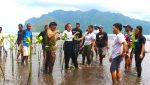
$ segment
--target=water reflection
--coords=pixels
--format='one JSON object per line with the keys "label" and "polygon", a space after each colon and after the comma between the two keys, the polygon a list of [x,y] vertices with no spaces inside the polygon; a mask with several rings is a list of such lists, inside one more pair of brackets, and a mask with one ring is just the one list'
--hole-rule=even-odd
{"label": "water reflection", "polygon": [[[43,72],[43,59],[42,54],[39,54],[41,50],[41,45],[36,45],[36,49],[33,56],[32,77],[32,85],[110,85],[112,84],[111,77],[109,70],[109,68],[110,64],[108,60],[108,56],[104,59],[104,63],[103,65],[99,65],[97,61],[94,61],[92,66],[91,67],[87,67],[81,65],[79,66],[83,68],[79,70],[75,70],[74,68],[70,68],[72,69],[66,71],[63,69],[61,73],[62,65],[63,63],[64,65],[63,58],[63,52],[61,53],[60,49],[58,49],[57,54],[56,61],[54,66],[54,70],[52,74],[47,74]],[[29,67],[31,66],[25,64],[21,64],[21,58],[18,63],[14,58],[14,76],[12,76],[12,64],[10,54],[8,54],[8,57],[1,56],[0,59],[0,64],[4,72],[6,80],[4,81],[5,85],[27,85],[27,83],[29,75]],[[149,78],[150,80],[150,74],[149,76],[150,69],[149,64],[150,66],[150,57],[148,57],[150,54],[148,53],[147,53],[145,58],[143,61],[142,66],[143,64],[143,69],[142,78],[137,78],[134,59],[133,60],[131,69],[127,72],[124,72],[124,62],[121,63],[121,66],[123,74],[121,78],[121,81],[116,84],[119,85],[149,85],[150,83]],[[0,85],[4,84],[3,83],[4,77],[2,76],[1,69],[0,72]],[[150,45],[148,44],[146,44],[146,49],[150,49]],[[81,62],[81,56],[79,56],[79,62]],[[60,44],[59,46],[58,44],[58,48],[61,48]],[[36,51],[36,55],[35,53]],[[39,61],[40,59],[40,63]]]}

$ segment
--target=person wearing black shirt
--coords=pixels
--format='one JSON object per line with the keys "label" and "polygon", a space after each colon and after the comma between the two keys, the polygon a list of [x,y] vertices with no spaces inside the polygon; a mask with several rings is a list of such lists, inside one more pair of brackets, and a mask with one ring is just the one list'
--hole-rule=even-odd
{"label": "person wearing black shirt", "polygon": [[135,60],[137,72],[137,77],[141,77],[142,68],[141,64],[143,59],[145,55],[145,47],[146,39],[142,34],[143,29],[142,26],[137,26],[135,30],[135,39],[136,37],[135,44],[134,52],[135,54]]}
{"label": "person wearing black shirt", "polygon": [[[73,42],[74,47],[73,48],[74,52],[73,50],[74,54],[73,52],[74,55],[74,58],[76,62],[77,63],[75,63],[77,67],[78,65],[77,59],[78,57],[80,48],[80,44],[82,39],[82,30],[80,28],[80,23],[76,23],[76,28],[72,29],[72,34],[74,35],[76,32],[76,36],[78,39],[77,41],[74,37]],[[77,34],[77,32],[78,32],[78,33]]]}
{"label": "person wearing black shirt", "polygon": [[[22,39],[24,31],[23,29],[23,25],[21,24],[20,24],[18,25],[18,29],[19,29],[17,38],[16,42],[18,46],[18,51],[16,60],[18,60],[19,57],[22,52],[22,44],[21,46],[22,42]],[[22,54],[21,56],[23,56]]]}
{"label": "person wearing black shirt", "polygon": [[38,37],[42,36],[43,40],[42,38],[42,46],[43,54],[44,60],[45,58],[45,51],[46,41],[46,37],[47,29],[50,27],[47,25],[44,26],[44,31],[40,32],[40,35],[39,33]]}
{"label": "person wearing black shirt", "polygon": [[103,31],[103,27],[101,26],[97,27],[99,28],[99,32],[96,36],[96,43],[98,50],[98,51],[100,62],[101,65],[104,57],[105,57],[106,53],[108,46],[107,48],[108,42],[108,38],[107,33]]}

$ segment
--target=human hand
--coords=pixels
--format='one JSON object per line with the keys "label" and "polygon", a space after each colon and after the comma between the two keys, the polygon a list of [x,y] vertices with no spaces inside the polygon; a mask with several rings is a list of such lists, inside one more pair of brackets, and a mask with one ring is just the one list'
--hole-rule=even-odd
{"label": "human hand", "polygon": [[143,57],[143,55],[141,53],[139,57],[140,57],[141,60]]}
{"label": "human hand", "polygon": [[60,40],[60,37],[57,37],[57,40]]}
{"label": "human hand", "polygon": [[112,61],[112,57],[110,57],[109,60],[110,64]]}
{"label": "human hand", "polygon": [[57,34],[58,33],[59,35],[60,31],[61,30],[56,30],[55,33]]}

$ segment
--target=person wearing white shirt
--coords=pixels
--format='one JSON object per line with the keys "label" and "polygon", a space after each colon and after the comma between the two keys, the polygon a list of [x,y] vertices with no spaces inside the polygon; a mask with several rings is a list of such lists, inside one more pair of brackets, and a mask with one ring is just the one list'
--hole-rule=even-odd
{"label": "person wearing white shirt", "polygon": [[[110,58],[111,66],[110,65],[110,70],[112,77],[113,84],[114,83],[116,83],[116,81],[120,80],[121,74],[120,64],[122,60],[125,55],[127,48],[127,44],[124,36],[121,32],[122,28],[122,24],[118,23],[114,23],[116,24],[113,24],[113,33],[116,34],[116,38],[115,36],[114,41],[112,47],[112,54]],[[123,47],[123,51],[122,48],[121,47]]]}
{"label": "person wearing white shirt", "polygon": [[83,57],[82,60],[82,65],[84,65],[85,61],[85,57],[87,57],[87,64],[90,65],[91,63],[92,58],[91,54],[93,50],[94,52],[94,47],[96,36],[93,32],[93,27],[94,26],[90,25],[89,24],[87,32],[84,37],[83,47],[83,51],[82,56]]}
{"label": "person wearing white shirt", "polygon": [[64,50],[64,54],[65,62],[65,69],[69,69],[69,63],[71,57],[73,63],[76,69],[77,67],[78,69],[78,65],[77,60],[74,56],[73,49],[73,40],[72,42],[73,38],[72,30],[71,32],[72,27],[71,23],[67,23],[65,26],[65,31],[63,32],[63,36],[66,36],[64,44],[64,48],[63,46]]}

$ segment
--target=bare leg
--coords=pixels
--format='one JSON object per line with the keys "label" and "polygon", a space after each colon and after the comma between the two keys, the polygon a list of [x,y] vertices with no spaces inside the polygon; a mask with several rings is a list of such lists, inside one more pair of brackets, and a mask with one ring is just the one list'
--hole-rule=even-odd
{"label": "bare leg", "polygon": [[17,62],[20,55],[20,51],[18,50],[16,61],[17,59]]}
{"label": "bare leg", "polygon": [[[25,60],[26,58],[26,64],[28,64],[28,56],[26,56]],[[31,63],[31,60],[30,61]]]}
{"label": "bare leg", "polygon": [[117,81],[119,81],[121,77],[121,70],[122,69],[118,68],[117,73]]}
{"label": "bare leg", "polygon": [[115,83],[117,79],[116,75],[116,71],[111,71],[112,81],[114,83]]}

